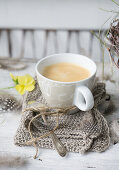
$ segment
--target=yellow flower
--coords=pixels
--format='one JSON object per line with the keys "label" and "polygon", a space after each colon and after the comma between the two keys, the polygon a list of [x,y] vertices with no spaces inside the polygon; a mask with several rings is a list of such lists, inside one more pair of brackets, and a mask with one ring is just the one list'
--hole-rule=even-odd
{"label": "yellow flower", "polygon": [[22,96],[25,92],[26,91],[32,91],[35,87],[35,80],[28,74],[27,74],[24,76],[13,76],[11,73],[10,75],[12,79],[16,84],[15,89],[16,87],[16,89]]}

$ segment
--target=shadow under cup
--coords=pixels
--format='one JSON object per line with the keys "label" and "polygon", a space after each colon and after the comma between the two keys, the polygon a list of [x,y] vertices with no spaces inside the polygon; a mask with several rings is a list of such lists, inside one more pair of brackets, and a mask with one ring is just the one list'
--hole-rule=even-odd
{"label": "shadow under cup", "polygon": [[[87,57],[81,55],[68,53],[64,53],[60,54],[57,54],[51,55],[40,60],[36,65],[36,69],[37,79],[43,96],[50,107],[55,107],[64,108],[75,105],[80,109],[84,111],[92,108],[94,104],[94,100],[91,91],[93,87],[95,82],[96,70],[96,65],[92,60]],[[82,66],[84,68],[88,69],[90,73],[90,76],[87,78],[83,80],[72,82],[63,82],[52,80],[47,78],[42,75],[45,67],[46,67],[53,64],[60,63],[62,62],[70,63]],[[90,99],[90,104],[89,102]],[[92,99],[92,103],[91,101]]]}

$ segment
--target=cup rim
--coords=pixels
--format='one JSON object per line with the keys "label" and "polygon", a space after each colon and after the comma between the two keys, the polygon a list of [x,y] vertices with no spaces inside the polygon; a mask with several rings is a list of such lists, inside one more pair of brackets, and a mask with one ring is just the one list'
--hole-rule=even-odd
{"label": "cup rim", "polygon": [[[40,76],[46,80],[56,83],[61,84],[68,84],[66,85],[70,84],[74,84],[82,82],[89,79],[95,75],[97,70],[97,67],[95,62],[88,57],[86,57],[86,56],[74,53],[57,53],[50,55],[43,58],[38,61],[35,67],[36,74]],[[94,73],[87,78],[79,81],[69,82],[65,82],[53,80],[48,78],[44,76],[40,73],[39,74],[38,67],[38,66],[40,63],[41,62],[44,60],[47,60],[45,59],[50,58],[54,56],[62,55],[66,55],[67,54],[74,55],[78,55],[83,57],[91,61],[89,62],[92,62],[94,64],[95,68],[95,69]]]}

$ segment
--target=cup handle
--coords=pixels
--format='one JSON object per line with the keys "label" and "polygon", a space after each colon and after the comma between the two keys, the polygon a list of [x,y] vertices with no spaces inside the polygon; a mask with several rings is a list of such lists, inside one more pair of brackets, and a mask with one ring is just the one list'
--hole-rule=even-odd
{"label": "cup handle", "polygon": [[75,88],[77,89],[75,91],[73,104],[77,106],[79,109],[83,111],[87,111],[93,108],[94,104],[94,99],[92,93],[89,89],[88,87],[84,86],[80,86]]}

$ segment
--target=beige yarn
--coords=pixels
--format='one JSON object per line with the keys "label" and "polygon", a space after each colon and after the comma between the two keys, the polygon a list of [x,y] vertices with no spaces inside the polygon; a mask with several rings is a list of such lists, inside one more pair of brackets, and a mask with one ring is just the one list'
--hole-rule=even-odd
{"label": "beige yarn", "polygon": [[[66,147],[68,152],[69,151],[74,152],[79,152],[83,153],[89,150],[92,151],[100,152],[105,151],[108,147],[110,143],[109,130],[107,123],[107,122],[101,113],[99,112],[98,107],[101,103],[105,101],[107,94],[106,96],[105,85],[102,83],[98,83],[95,87],[93,91],[93,93],[95,101],[95,105],[93,109],[89,111],[85,112],[79,110],[75,107],[69,108],[67,108],[67,112],[66,114],[62,114],[62,113],[64,109],[51,108],[47,106],[47,104],[43,97],[38,85],[36,81],[36,89],[31,92],[26,93],[24,97],[23,106],[23,110],[27,109],[26,110],[22,116],[20,125],[16,133],[14,140],[15,144],[21,146],[26,145],[27,142],[31,140],[31,138],[28,130],[28,126],[31,119],[39,113],[40,112],[34,112],[32,108],[36,108],[36,110],[40,111],[40,109],[44,108],[44,112],[50,113],[51,112],[57,113],[58,112],[60,113],[59,118],[59,125],[55,132],[57,136]],[[53,129],[56,125],[56,121],[57,117],[56,115],[48,115],[46,116],[48,123],[49,121],[49,127],[47,127],[43,124],[43,120],[42,117],[40,117],[32,122],[31,125],[31,130],[33,137],[34,138],[35,138],[39,137]],[[48,135],[47,137],[41,138],[35,143],[41,148],[49,148],[54,149],[54,147],[51,139]],[[30,146],[33,143],[29,143]],[[32,101],[36,101],[34,102],[32,104]],[[30,107],[30,112],[29,110]]]}

